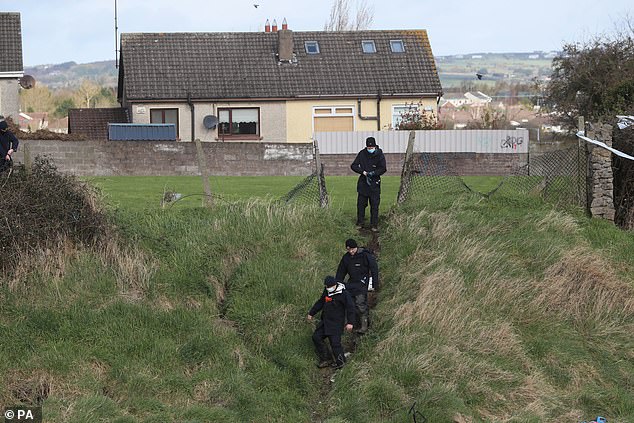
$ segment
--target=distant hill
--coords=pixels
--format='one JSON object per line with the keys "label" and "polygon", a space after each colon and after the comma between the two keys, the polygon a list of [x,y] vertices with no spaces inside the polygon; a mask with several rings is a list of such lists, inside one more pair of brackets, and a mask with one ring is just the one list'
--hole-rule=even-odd
{"label": "distant hill", "polygon": [[54,88],[75,87],[79,86],[84,79],[89,79],[94,81],[103,86],[113,87],[117,86],[118,69],[115,68],[115,61],[111,60],[82,64],[78,64],[74,62],[68,62],[57,64],[40,65],[29,67],[25,67],[25,73],[31,75],[36,79],[37,83],[46,85],[50,88]]}
{"label": "distant hill", "polygon": [[[435,57],[442,86],[445,90],[461,86],[462,81],[493,84],[497,81],[503,81],[517,83],[529,83],[535,78],[543,80],[549,78],[552,72],[552,61],[560,52],[539,52],[526,53],[475,53]],[[481,75],[481,80],[477,78],[476,74]]]}
{"label": "distant hill", "polygon": [[[476,81],[476,72],[484,76],[481,81],[493,83],[498,80],[506,80],[510,82],[528,82],[535,78],[547,78],[551,72],[552,59],[557,56],[558,52],[533,52],[529,53],[474,53],[435,57],[442,85],[446,89],[459,86],[464,81]],[[118,71],[113,60],[80,64],[69,62],[59,64],[39,65],[25,68],[25,73],[32,75],[40,83],[52,88],[74,87],[79,86],[83,79],[91,79],[104,86],[116,87]]]}

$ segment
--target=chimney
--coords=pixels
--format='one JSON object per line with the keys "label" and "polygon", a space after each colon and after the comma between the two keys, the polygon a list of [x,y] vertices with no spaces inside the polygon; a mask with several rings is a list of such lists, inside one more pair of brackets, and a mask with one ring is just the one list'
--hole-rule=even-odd
{"label": "chimney", "polygon": [[275,19],[274,18],[272,25],[272,32],[277,32],[278,30],[277,23]]}
{"label": "chimney", "polygon": [[282,23],[282,30],[287,30],[288,28],[287,21],[285,17]]}
{"label": "chimney", "polygon": [[271,28],[270,26],[269,19],[267,19],[265,25],[265,33],[267,33],[271,32]]}
{"label": "chimney", "polygon": [[293,58],[293,38],[292,31],[287,29],[283,29],[277,32],[278,36],[278,59],[281,63],[282,61],[290,62]]}

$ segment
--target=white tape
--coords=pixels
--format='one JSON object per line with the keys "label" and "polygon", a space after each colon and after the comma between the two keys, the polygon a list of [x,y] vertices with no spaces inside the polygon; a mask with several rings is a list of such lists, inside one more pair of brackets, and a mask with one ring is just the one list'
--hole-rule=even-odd
{"label": "white tape", "polygon": [[634,160],[634,157],[613,148],[600,141],[594,140],[587,137],[583,136],[581,131],[576,133],[576,136],[585,141],[603,148],[606,149],[619,156],[630,160]]}

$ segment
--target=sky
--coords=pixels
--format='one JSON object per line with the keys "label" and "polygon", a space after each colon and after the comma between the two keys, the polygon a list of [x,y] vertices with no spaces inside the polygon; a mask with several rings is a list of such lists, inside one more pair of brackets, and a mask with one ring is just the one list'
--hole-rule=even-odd
{"label": "sky", "polygon": [[[498,0],[365,0],[373,11],[374,19],[371,29],[427,29],[434,55],[498,52],[523,52],[560,50],[564,43],[587,41],[595,35],[612,33],[629,18],[634,23],[634,2],[630,0],[534,0],[530,1]],[[285,17],[291,29],[297,31],[322,30],[329,16],[332,0],[117,0],[118,32],[187,32],[262,31],[267,18],[271,20],[276,19],[279,25]],[[0,12],[21,12],[24,66],[69,62],[86,63],[115,59],[114,0],[0,0]],[[349,0],[354,6],[358,0]]]}

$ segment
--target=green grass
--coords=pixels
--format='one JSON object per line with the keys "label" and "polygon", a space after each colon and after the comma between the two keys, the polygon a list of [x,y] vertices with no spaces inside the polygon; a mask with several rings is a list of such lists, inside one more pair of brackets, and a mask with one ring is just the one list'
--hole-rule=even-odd
{"label": "green grass", "polygon": [[[354,177],[328,177],[332,208],[272,206],[269,200],[252,201],[246,198],[279,198],[303,178],[212,178],[212,187],[227,199],[211,209],[200,208],[200,198],[188,198],[163,211],[159,206],[164,187],[185,194],[200,193],[200,178],[111,178],[91,178],[105,193],[123,237],[95,250],[67,246],[54,251],[24,279],[0,283],[0,338],[11,341],[0,343],[0,406],[42,401],[46,422],[163,422],[314,421],[316,415],[330,422],[411,422],[407,413],[412,404],[431,422],[451,421],[460,414],[467,421],[583,421],[603,414],[611,422],[634,421],[633,302],[634,237],[604,222],[588,218],[578,210],[561,211],[530,197],[499,195],[486,199],[475,194],[435,195],[413,201],[387,215],[396,198],[399,178],[384,178],[382,216],[387,220],[380,233],[382,286],[371,333],[362,339],[349,365],[339,373],[333,386],[325,386],[309,341],[312,328],[303,318],[321,291],[323,277],[334,272],[347,237],[360,237],[353,227],[356,198]],[[484,193],[497,185],[497,178],[469,178],[466,183]]]}

